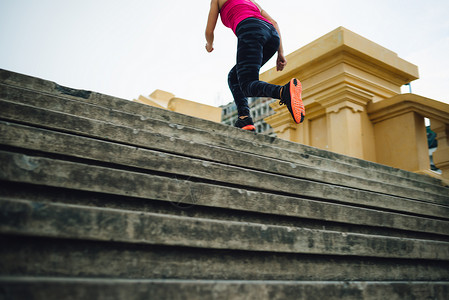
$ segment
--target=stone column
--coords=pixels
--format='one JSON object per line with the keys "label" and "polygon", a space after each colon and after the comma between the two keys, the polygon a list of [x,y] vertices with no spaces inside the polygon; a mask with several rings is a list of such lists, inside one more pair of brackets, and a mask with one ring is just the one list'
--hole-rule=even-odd
{"label": "stone column", "polygon": [[394,167],[414,172],[425,173],[430,169],[429,149],[428,148],[424,118],[416,112],[408,108],[406,104],[400,112],[393,109],[385,109],[372,115],[374,126],[376,145],[377,162]]}
{"label": "stone column", "polygon": [[370,147],[365,142],[363,131],[364,114],[366,116],[366,106],[368,102],[372,100],[372,95],[354,87],[344,84],[338,88],[332,89],[323,95],[315,98],[316,102],[325,108],[327,120],[328,150],[339,153],[359,158],[365,158],[364,151],[365,147]]}
{"label": "stone column", "polygon": [[296,128],[297,130],[297,125],[293,120],[286,106],[279,106],[278,102],[274,102],[269,105],[276,113],[272,115],[263,120],[269,120],[269,123],[276,133],[277,137],[281,138],[285,140],[294,141],[298,141],[297,133]]}

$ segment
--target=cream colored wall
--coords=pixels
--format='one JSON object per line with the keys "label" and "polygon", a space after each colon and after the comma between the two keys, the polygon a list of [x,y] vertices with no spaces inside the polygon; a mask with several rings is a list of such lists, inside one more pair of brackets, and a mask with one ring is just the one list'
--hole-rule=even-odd
{"label": "cream colored wall", "polygon": [[169,102],[168,109],[172,111],[182,113],[191,116],[208,120],[216,122],[221,122],[222,112],[221,108],[207,105],[180,98],[172,98]]}
{"label": "cream colored wall", "polygon": [[216,122],[221,122],[222,113],[221,108],[208,105],[180,98],[175,97],[175,95],[171,93],[161,90],[157,90],[148,96],[144,96],[140,95],[138,98],[133,100],[133,101],[168,110],[180,113],[199,118]]}
{"label": "cream colored wall", "polygon": [[329,146],[327,130],[327,116],[323,115],[307,122],[307,124],[309,128],[308,132],[309,136],[307,140],[309,140],[311,146],[323,149],[329,149]]}

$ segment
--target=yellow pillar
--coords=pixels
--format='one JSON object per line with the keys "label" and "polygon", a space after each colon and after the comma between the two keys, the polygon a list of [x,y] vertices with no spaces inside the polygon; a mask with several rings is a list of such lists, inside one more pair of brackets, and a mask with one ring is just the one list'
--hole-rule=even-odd
{"label": "yellow pillar", "polygon": [[374,126],[376,144],[377,162],[394,167],[410,171],[417,172],[426,173],[430,166],[429,153],[424,118],[414,111],[404,109],[401,114],[392,114],[391,110],[385,112],[384,116],[377,115],[377,118],[373,120]]}
{"label": "yellow pillar", "polygon": [[277,101],[270,104],[270,105],[277,114],[272,115],[265,119],[269,119],[270,123],[274,130],[278,138],[291,141],[298,141],[297,125],[290,116],[291,116],[286,106],[280,106]]}
{"label": "yellow pillar", "polygon": [[327,150],[363,159],[366,155],[364,149],[373,145],[365,139],[362,129],[364,128],[363,124],[364,120],[363,116],[366,115],[366,106],[368,102],[372,100],[372,95],[368,93],[353,87],[347,84],[342,84],[337,88],[331,89],[319,97],[315,99],[325,110],[327,120],[327,139],[328,143]]}

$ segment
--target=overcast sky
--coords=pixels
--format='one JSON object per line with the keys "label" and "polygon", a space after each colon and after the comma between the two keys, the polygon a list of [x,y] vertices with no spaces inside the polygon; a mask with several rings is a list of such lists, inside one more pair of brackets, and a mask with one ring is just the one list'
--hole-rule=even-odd
{"label": "overcast sky", "polygon": [[[217,106],[233,100],[227,86],[227,74],[235,63],[236,39],[231,31],[218,22],[215,37],[215,51],[210,54],[205,51],[204,33],[210,1],[206,0],[17,0],[0,0],[0,68],[50,80],[69,87],[95,91],[131,100],[141,95],[148,95],[156,89],[170,91],[179,97]],[[344,27],[373,41],[395,52],[402,58],[419,67],[420,79],[412,83],[412,92],[424,96],[449,103],[448,85],[449,81],[449,0],[378,0],[374,1],[360,0],[259,0],[258,2],[280,25],[286,55],[340,26]],[[263,70],[273,67],[275,61],[269,61]]]}

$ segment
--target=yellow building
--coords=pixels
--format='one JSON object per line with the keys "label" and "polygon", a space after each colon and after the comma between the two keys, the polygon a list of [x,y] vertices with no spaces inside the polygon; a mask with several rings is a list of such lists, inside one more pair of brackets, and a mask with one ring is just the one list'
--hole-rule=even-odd
{"label": "yellow building", "polygon": [[294,123],[285,105],[280,107],[277,102],[272,104],[275,114],[265,119],[273,128],[279,138],[407,170],[441,178],[441,175],[431,171],[429,158],[425,124],[425,118],[430,119],[432,130],[437,133],[438,147],[433,156],[435,165],[442,170],[444,180],[449,183],[449,105],[444,103],[413,94],[400,94],[401,86],[419,78],[418,67],[402,59],[395,53],[340,26],[335,30],[301,48],[287,56],[288,65],[284,72],[278,72],[273,68],[261,75],[261,80],[276,84],[283,85],[293,77],[300,79],[303,85],[303,98],[306,110],[305,121],[301,124]]}

